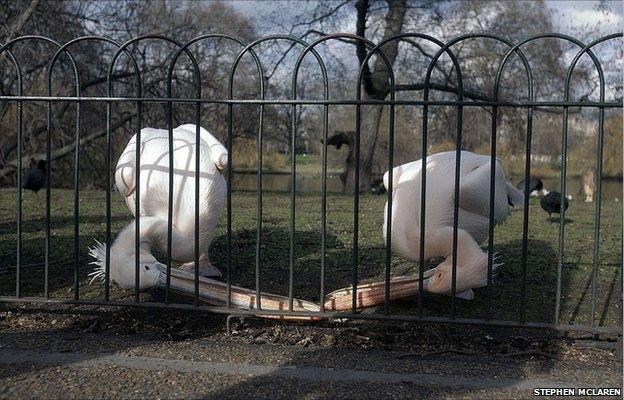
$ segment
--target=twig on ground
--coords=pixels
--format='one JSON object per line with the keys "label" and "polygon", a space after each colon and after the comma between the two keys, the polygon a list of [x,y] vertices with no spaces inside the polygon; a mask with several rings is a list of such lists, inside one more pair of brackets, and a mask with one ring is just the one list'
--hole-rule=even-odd
{"label": "twig on ground", "polygon": [[[21,264],[20,269],[26,269],[39,267],[43,267],[46,263],[39,262],[37,263],[28,264],[22,265]],[[73,259],[75,257],[71,256],[66,258],[54,260],[49,262],[49,265],[51,265],[69,261]],[[8,273],[17,269],[17,266],[10,266],[6,267],[0,268],[0,274],[3,274]]]}
{"label": "twig on ground", "polygon": [[537,356],[545,358],[554,359],[555,355],[551,353],[549,353],[539,350],[528,350],[524,351],[512,352],[501,354],[505,357],[512,357],[533,356]]}
{"label": "twig on ground", "polygon": [[429,352],[423,353],[408,353],[402,354],[397,356],[397,358],[405,358],[420,357],[424,358],[433,355],[438,355],[442,354],[451,353],[463,355],[475,355],[472,353],[468,352],[458,349],[449,348],[447,349],[441,349]]}

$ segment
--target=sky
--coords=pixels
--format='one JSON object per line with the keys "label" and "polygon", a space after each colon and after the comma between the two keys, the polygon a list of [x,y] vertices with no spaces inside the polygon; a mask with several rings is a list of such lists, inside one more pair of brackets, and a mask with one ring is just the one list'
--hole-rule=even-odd
{"label": "sky", "polygon": [[[555,32],[569,35],[577,38],[586,43],[605,35],[622,31],[624,23],[622,0],[606,0],[607,7],[605,12],[599,10],[600,1],[564,0],[544,0],[545,5],[549,8]],[[288,32],[292,25],[292,20],[298,15],[302,15],[307,9],[312,10],[317,3],[316,1],[288,0],[266,0],[262,1],[252,0],[229,0],[228,4],[249,17],[254,23],[259,34],[262,35]],[[571,61],[579,50],[573,45],[563,54],[567,61]],[[354,21],[349,21],[343,30],[353,33],[354,29]],[[612,48],[601,50],[607,55],[612,55],[614,50]],[[617,63],[621,65],[614,70],[621,71],[622,60],[618,58]],[[608,83],[607,91],[610,95],[613,89]],[[620,82],[619,78],[614,80],[611,76],[607,81]],[[527,2],[533,0],[518,0]],[[351,4],[344,7],[353,7]],[[275,26],[281,22],[281,26]],[[593,28],[587,29],[587,25]]]}
{"label": "sky", "polygon": [[[606,20],[604,14],[594,9],[600,1],[591,1],[547,0],[545,5],[553,11],[552,16],[555,29],[560,33],[572,33],[586,24],[600,21],[601,32],[597,32],[597,36],[601,34],[606,34],[621,31],[623,23],[623,4],[622,0],[607,1],[611,10]],[[313,2],[294,1],[284,1],[230,0],[228,3],[255,21],[261,21],[276,12],[282,15],[285,23],[294,16],[301,13],[308,7],[313,7]]]}
{"label": "sky", "polygon": [[583,26],[583,24],[600,22],[601,32],[596,32],[596,36],[622,31],[623,19],[623,1],[608,1],[611,11],[605,19],[605,14],[598,11],[594,8],[600,3],[597,1],[574,1],[552,0],[545,3],[554,11],[552,18],[556,28],[559,32],[566,33]]}

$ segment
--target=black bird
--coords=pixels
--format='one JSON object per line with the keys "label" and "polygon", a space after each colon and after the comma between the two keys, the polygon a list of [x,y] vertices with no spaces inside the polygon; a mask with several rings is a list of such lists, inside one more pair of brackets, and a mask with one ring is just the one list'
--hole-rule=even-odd
{"label": "black bird", "polygon": [[569,202],[567,198],[562,196],[562,194],[556,191],[552,191],[545,196],[541,198],[540,203],[541,207],[549,214],[548,220],[551,221],[551,214],[554,213],[561,214],[561,201],[563,197],[564,210],[567,210],[569,206]]}
{"label": "black bird", "polygon": [[336,149],[340,149],[342,145],[352,146],[355,137],[354,132],[348,131],[336,131],[328,140],[327,144],[332,145],[336,147]]}
{"label": "black bird", "polygon": [[371,185],[371,189],[373,194],[376,195],[382,195],[386,193],[387,191],[383,183],[383,179],[376,179]]}
{"label": "black bird", "polygon": [[40,189],[46,185],[46,160],[40,160],[35,168],[30,169],[23,178],[22,187],[24,189],[31,190],[37,194]]}
{"label": "black bird", "polygon": [[[541,194],[545,194],[543,190],[544,190],[544,186],[542,180],[539,178],[535,177],[531,177],[529,180],[529,194],[531,194],[535,191],[543,192]],[[520,191],[524,192],[525,184],[525,180],[523,180],[515,187]],[[546,193],[547,195],[547,190]]]}

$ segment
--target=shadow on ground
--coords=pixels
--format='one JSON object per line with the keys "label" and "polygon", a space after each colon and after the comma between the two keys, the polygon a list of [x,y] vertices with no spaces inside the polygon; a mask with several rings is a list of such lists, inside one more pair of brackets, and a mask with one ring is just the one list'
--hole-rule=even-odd
{"label": "shadow on ground", "polygon": [[[80,353],[72,362],[89,360],[110,353],[182,360],[201,360],[205,357],[215,359],[214,351],[227,352],[221,355],[227,362],[274,366],[271,373],[252,377],[242,376],[232,385],[224,378],[216,390],[201,386],[201,381],[195,382],[193,398],[271,398],[334,397],[339,396],[369,398],[380,395],[406,397],[418,394],[436,393],[461,397],[480,393],[487,389],[479,385],[479,379],[489,379],[496,375],[505,380],[502,386],[516,384],[531,370],[546,375],[553,367],[562,350],[561,341],[557,342],[551,332],[441,325],[369,322],[322,322],[317,324],[279,323],[253,319],[235,324],[232,336],[224,336],[224,318],[201,313],[131,309],[88,309],[84,307],[53,307],[29,308],[9,306],[1,313],[0,334],[4,350],[14,348],[24,351],[71,354]],[[362,380],[353,376],[335,375],[350,371],[396,374],[427,374],[466,377],[465,381],[476,380],[474,387],[432,386],[426,382],[381,382],[375,377]],[[321,371],[321,376],[284,378],[283,374],[294,368],[313,368]],[[180,382],[179,390],[162,385],[162,398],[185,390],[184,379],[194,379],[193,373],[185,372],[174,378]],[[3,381],[37,372],[35,368],[2,368]],[[107,379],[92,382],[95,392],[105,390]],[[78,371],[69,362],[66,367],[75,369],[70,374],[76,379],[83,379]],[[158,388],[159,377],[152,374],[151,388]],[[126,379],[130,372],[118,376],[118,380]],[[167,376],[167,368],[163,367],[162,373]],[[19,324],[26,319],[27,326]]]}

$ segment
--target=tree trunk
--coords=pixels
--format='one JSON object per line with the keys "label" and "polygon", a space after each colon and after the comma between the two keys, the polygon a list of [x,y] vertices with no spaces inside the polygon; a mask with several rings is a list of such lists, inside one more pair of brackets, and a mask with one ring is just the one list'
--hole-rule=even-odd
{"label": "tree trunk", "polygon": [[[3,39],[4,43],[8,42],[17,36],[28,21],[32,15],[39,4],[40,0],[30,0],[29,4],[23,9],[21,13],[17,16],[6,26]],[[3,53],[3,55],[7,53]]]}
{"label": "tree trunk", "polygon": [[[372,174],[373,160],[377,143],[380,123],[384,106],[362,106],[361,113],[360,150],[359,177],[359,191],[369,190],[373,179]],[[368,51],[363,42],[359,41],[356,44],[356,51],[360,65],[364,64],[362,80],[364,91],[364,100],[369,99],[384,100],[390,92],[389,79],[389,69],[382,57],[377,57],[373,73],[368,64],[363,62]],[[385,18],[384,39],[400,34],[402,30],[406,9],[406,0],[387,0],[389,8]],[[352,193],[355,189],[355,175],[356,167],[355,146],[353,146],[347,159],[344,174],[346,178],[344,189],[346,193]],[[357,14],[356,33],[365,38],[366,20],[369,8],[369,0],[359,0],[356,4]],[[398,53],[398,41],[393,41],[383,46],[382,50],[391,66],[393,65]]]}
{"label": "tree trunk", "polygon": [[[373,106],[362,106],[360,144],[359,192],[370,190],[373,181],[372,172],[373,160],[378,137],[379,127],[383,110],[383,106],[379,105]],[[346,162],[344,189],[345,193],[350,194],[354,192],[355,184],[356,161],[355,148],[355,144],[349,148],[350,152]]]}

